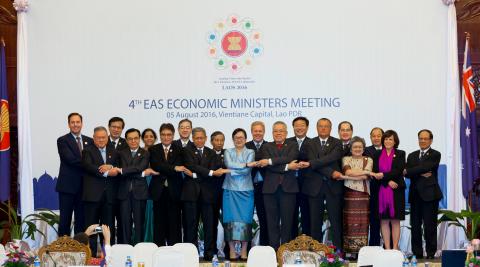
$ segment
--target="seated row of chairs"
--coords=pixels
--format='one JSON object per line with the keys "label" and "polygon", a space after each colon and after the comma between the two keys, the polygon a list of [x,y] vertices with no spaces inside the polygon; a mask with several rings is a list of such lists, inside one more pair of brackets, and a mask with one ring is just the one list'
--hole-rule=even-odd
{"label": "seated row of chairs", "polygon": [[[134,267],[142,263],[144,267],[160,266],[170,267],[199,267],[199,255],[196,247],[189,243],[180,243],[173,246],[158,247],[153,243],[140,243],[134,246],[122,244],[113,245],[110,252],[110,267],[124,267],[127,257],[130,256]],[[304,263],[319,266],[322,259],[331,249],[327,246],[307,236],[303,235],[288,243],[282,245],[276,253],[270,246],[255,246],[250,250],[246,266],[253,267],[273,267],[293,264],[296,258],[300,257]],[[38,255],[42,262],[42,267],[60,267],[88,265],[91,255],[89,247],[74,240],[69,237],[63,236],[51,244],[43,247],[39,250]],[[404,258],[403,253],[395,250],[385,250],[381,247],[364,247],[359,251],[357,266],[376,266],[401,267]],[[5,261],[5,248],[0,243],[0,266]]]}

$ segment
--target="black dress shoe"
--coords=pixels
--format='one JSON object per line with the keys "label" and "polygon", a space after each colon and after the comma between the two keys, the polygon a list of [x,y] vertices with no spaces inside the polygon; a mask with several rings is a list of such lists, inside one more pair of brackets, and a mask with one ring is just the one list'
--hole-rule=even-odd
{"label": "black dress shoe", "polygon": [[204,255],[203,259],[205,260],[203,261],[211,261],[213,257],[213,255]]}
{"label": "black dress shoe", "polygon": [[427,255],[426,259],[435,259],[434,255]]}

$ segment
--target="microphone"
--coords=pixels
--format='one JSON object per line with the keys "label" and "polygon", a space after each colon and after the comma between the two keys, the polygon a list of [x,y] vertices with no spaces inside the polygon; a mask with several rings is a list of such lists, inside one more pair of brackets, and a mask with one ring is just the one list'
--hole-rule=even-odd
{"label": "microphone", "polygon": [[57,267],[57,263],[51,255],[49,250],[46,250],[45,252],[47,256],[48,254],[49,259],[50,258],[54,265],[54,267]]}

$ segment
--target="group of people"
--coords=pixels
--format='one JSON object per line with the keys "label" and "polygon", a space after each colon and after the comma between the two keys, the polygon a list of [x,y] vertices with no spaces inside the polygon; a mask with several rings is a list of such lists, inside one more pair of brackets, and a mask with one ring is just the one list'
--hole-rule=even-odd
{"label": "group of people", "polygon": [[[160,246],[188,242],[197,245],[199,224],[201,219],[204,236],[204,258],[209,261],[217,252],[216,243],[218,221],[223,224],[229,257],[246,259],[248,243],[252,238],[254,208],[258,217],[260,232],[259,245],[269,245],[276,249],[302,232],[322,242],[325,209],[330,223],[331,242],[337,247],[354,256],[362,246],[380,245],[382,236],[385,249],[398,249],[400,233],[400,221],[405,219],[405,178],[410,179],[409,201],[411,205],[412,249],[417,258],[423,258],[422,231],[426,242],[426,257],[433,258],[436,251],[436,224],[439,200],[443,197],[436,177],[441,153],[431,148],[433,133],[426,129],[418,131],[419,149],[407,155],[398,148],[400,143],[397,132],[374,127],[370,134],[372,145],[367,147],[364,139],[353,135],[353,125],[346,120],[338,124],[338,138],[331,136],[332,122],[324,117],[316,122],[317,137],[307,138],[309,119],[297,116],[292,123],[294,135],[288,139],[288,125],[279,120],[272,125],[272,142],[265,141],[265,124],[260,121],[252,122],[250,130],[251,142],[245,129],[237,128],[230,134],[235,147],[224,149],[226,135],[218,130],[210,134],[211,148],[207,147],[207,133],[203,127],[193,127],[191,120],[183,119],[178,124],[179,139],[174,140],[175,128],[170,122],[161,124],[159,130],[160,143],[154,129],[139,130],[132,127],[125,131],[125,138],[121,137],[125,124],[122,118],[114,117],[109,120],[108,129],[102,126],[94,128],[93,139],[81,133],[83,122],[80,113],[71,113],[68,117],[69,133],[58,138],[57,142],[61,165],[56,188],[59,194],[60,210],[59,235],[70,235],[73,212],[75,233],[84,232],[86,225],[99,224],[108,225],[111,230],[111,243],[136,243],[144,241],[146,228],[153,226],[153,241]],[[96,253],[96,240],[90,239],[91,252]],[[149,221],[148,208],[153,208],[153,223]],[[235,244],[241,245],[241,255],[236,255]]]}

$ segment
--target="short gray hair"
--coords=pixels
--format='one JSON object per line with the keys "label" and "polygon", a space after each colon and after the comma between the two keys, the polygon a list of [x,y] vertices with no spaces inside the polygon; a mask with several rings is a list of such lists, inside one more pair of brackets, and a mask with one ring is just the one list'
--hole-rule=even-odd
{"label": "short gray hair", "polygon": [[99,131],[106,131],[104,132],[108,133],[107,129],[103,126],[98,126],[94,128],[94,134]]}
{"label": "short gray hair", "polygon": [[206,130],[204,128],[200,127],[196,127],[192,129],[192,136],[196,134],[198,132],[202,132],[206,137]]}
{"label": "short gray hair", "polygon": [[354,145],[353,144],[353,143],[358,142],[360,142],[362,145],[364,149],[366,147],[366,143],[364,139],[364,138],[358,136],[354,136],[351,140],[350,142],[350,146]]}

